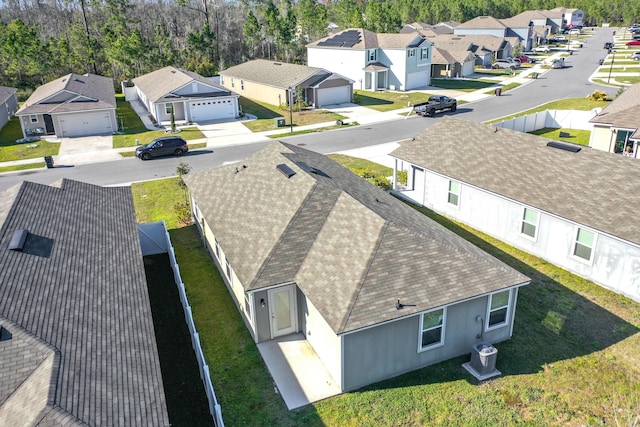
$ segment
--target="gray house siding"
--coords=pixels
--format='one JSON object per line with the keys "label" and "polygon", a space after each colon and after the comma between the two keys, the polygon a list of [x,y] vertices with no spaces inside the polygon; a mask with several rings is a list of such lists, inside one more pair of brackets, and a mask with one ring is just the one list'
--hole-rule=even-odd
{"label": "gray house siding", "polygon": [[18,109],[17,97],[13,94],[13,95],[9,96],[4,103],[0,104],[0,128],[2,128],[13,116]]}
{"label": "gray house siding", "polygon": [[[485,321],[489,297],[485,296],[448,306],[446,317],[444,345],[420,352],[418,350],[419,341],[420,314],[396,321],[344,335],[344,390],[354,390],[368,384],[386,379],[455,357],[470,353],[473,344],[482,341],[493,343],[501,342],[510,338],[515,310],[515,304],[517,297],[517,289],[511,292],[509,321],[503,326],[486,332],[482,323],[475,320],[478,315]],[[482,337],[478,338],[476,338],[483,329]]]}

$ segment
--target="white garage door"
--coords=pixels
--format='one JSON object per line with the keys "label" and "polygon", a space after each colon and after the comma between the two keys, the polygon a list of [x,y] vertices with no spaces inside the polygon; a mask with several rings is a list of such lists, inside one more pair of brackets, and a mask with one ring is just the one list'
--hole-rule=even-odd
{"label": "white garage door", "polygon": [[464,63],[462,70],[462,77],[466,77],[469,76],[475,72],[474,65],[475,65],[473,61],[469,61]]}
{"label": "white garage door", "polygon": [[328,88],[322,89],[318,89],[317,94],[317,107],[323,107],[328,105],[346,103],[351,102],[350,86],[342,86],[338,87]]}
{"label": "white garage door", "polygon": [[407,80],[405,90],[409,90],[427,86],[429,82],[428,81],[428,72],[424,71],[426,72],[412,73],[407,75]]}
{"label": "white garage door", "polygon": [[189,106],[191,118],[191,121],[198,122],[228,118],[235,118],[235,111],[233,99],[223,99],[219,100],[211,100],[195,101],[191,102]]}
{"label": "white garage door", "polygon": [[59,120],[62,137],[70,137],[112,134],[113,130],[109,112],[104,112],[81,113],[60,115]]}

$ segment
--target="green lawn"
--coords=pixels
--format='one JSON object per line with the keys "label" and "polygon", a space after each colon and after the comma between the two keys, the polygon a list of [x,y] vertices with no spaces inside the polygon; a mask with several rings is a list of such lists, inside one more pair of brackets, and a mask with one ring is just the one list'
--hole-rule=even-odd
{"label": "green lawn", "polygon": [[33,169],[41,168],[45,167],[45,162],[37,162],[35,163],[30,163],[18,165],[10,166],[6,166],[0,167],[0,173],[6,172],[17,171]]}
{"label": "green lawn", "polygon": [[0,131],[0,162],[28,159],[49,156],[57,155],[60,147],[60,143],[50,143],[43,139],[33,142],[20,144],[16,144],[16,140],[23,138],[19,118],[14,116]]}
{"label": "green lawn", "polygon": [[[520,83],[512,82],[501,87],[502,91],[502,93],[504,93],[521,85]],[[493,94],[495,93],[495,89],[490,90],[483,93],[487,94]]]}
{"label": "green lawn", "polygon": [[[289,109],[284,109],[264,103],[255,101],[240,96],[239,100],[243,112],[257,117],[257,120],[247,121],[242,123],[253,132],[259,132],[278,129],[274,119],[280,117],[285,118],[285,127],[289,127],[291,123]],[[345,119],[346,117],[329,111],[318,109],[298,111],[292,111],[293,125],[294,127],[326,122],[334,122]],[[285,133],[283,128],[283,134]]]}
{"label": "green lawn", "polygon": [[[585,146],[588,146],[591,132],[587,130],[572,129],[564,128],[544,128],[529,133],[558,141],[568,142]],[[568,137],[559,137],[560,132],[566,132],[571,135]]]}
{"label": "green lawn", "polygon": [[403,93],[399,92],[374,91],[369,91],[355,90],[354,103],[366,107],[382,112],[390,111],[405,108],[413,105],[417,103],[426,102],[431,94],[412,92]]}
{"label": "green lawn", "polygon": [[[226,425],[276,426],[339,426],[462,425],[466,426],[633,425],[640,410],[640,305],[634,302],[488,236],[422,208],[422,212],[532,279],[531,284],[520,289],[512,339],[496,345],[499,351],[497,366],[503,373],[501,377],[479,384],[460,365],[469,359],[467,355],[428,367],[293,411],[288,411],[277,393],[259,354],[194,226],[177,228],[172,206],[184,196],[174,179],[134,184],[139,222],[161,218],[169,220],[172,239],[218,399],[221,404]],[[357,169],[376,166],[347,158],[348,164]],[[139,203],[150,205],[141,210]]]}
{"label": "green lawn", "polygon": [[174,229],[179,226],[175,209],[176,203],[188,201],[188,196],[186,191],[180,186],[178,177],[141,182],[132,184],[132,191],[133,195],[137,221],[139,223],[155,222],[165,220],[167,229]]}
{"label": "green lawn", "polygon": [[607,101],[592,101],[586,98],[568,98],[547,103],[532,109],[523,111],[512,115],[507,116],[487,122],[488,123],[495,123],[534,113],[547,110],[579,110],[588,111],[594,108],[605,108],[610,103]]}
{"label": "green lawn", "polygon": [[435,79],[435,78],[431,80],[431,86],[444,89],[448,89],[466,92],[472,92],[481,89],[496,85],[498,82],[490,80],[476,79]]}
{"label": "green lawn", "polygon": [[[116,95],[117,107],[118,124],[122,126],[123,134],[113,136],[113,148],[133,147],[138,143],[141,145],[147,144],[157,137],[168,136],[164,130],[156,130],[152,131],[147,129],[137,114],[125,100],[123,95]],[[178,135],[187,141],[206,137],[195,127],[183,128],[183,130]]]}

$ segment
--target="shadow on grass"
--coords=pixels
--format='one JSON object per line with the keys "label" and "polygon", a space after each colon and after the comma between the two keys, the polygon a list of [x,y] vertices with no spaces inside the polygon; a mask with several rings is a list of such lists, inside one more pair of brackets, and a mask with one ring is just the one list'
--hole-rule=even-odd
{"label": "shadow on grass", "polygon": [[273,119],[277,117],[282,117],[284,113],[281,111],[274,110],[244,97],[240,97],[239,102],[241,106],[244,113],[253,115],[258,119]]}
{"label": "shadow on grass", "polygon": [[368,106],[385,105],[389,105],[395,103],[392,101],[383,99],[375,97],[365,95],[361,93],[357,93],[354,98],[354,103],[364,107]]}
{"label": "shadow on grass", "polygon": [[169,418],[172,426],[211,426],[213,422],[205,392],[199,373],[199,369],[177,289],[167,253],[144,257],[144,262],[158,351]]}
{"label": "shadow on grass", "polygon": [[[497,345],[498,351],[497,368],[505,375],[515,375],[532,374],[542,371],[547,364],[590,354],[607,348],[639,332],[639,328],[570,289],[540,271],[431,210],[407,203],[427,216],[508,265],[531,278],[531,284],[519,289],[513,337]],[[358,391],[393,388],[465,379],[475,384],[476,380],[461,367],[462,363],[469,361],[469,356],[463,356],[366,387]],[[574,276],[575,280],[587,283],[589,281]],[[542,260],[532,257],[538,262],[544,264]],[[563,275],[571,274],[559,269]]]}
{"label": "shadow on grass", "polygon": [[487,82],[479,80],[462,80],[440,79],[432,79],[431,86],[446,89],[459,90],[459,91],[483,89],[492,86],[496,85],[496,82]]}

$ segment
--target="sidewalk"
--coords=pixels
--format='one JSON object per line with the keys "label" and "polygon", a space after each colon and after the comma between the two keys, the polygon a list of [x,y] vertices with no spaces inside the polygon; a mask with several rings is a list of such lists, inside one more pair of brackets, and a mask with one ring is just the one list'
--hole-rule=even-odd
{"label": "sidewalk", "polygon": [[[262,142],[268,140],[270,136],[281,134],[285,137],[290,129],[286,127],[262,132],[252,132],[242,125],[242,119],[230,122],[214,122],[198,126],[206,136],[207,148],[211,148]],[[63,139],[60,154],[54,157],[54,164],[84,164],[121,159],[120,152],[134,151],[135,147],[117,149],[109,148],[102,143],[99,148],[92,144],[78,144],[72,139]],[[525,84],[532,81],[531,74],[536,72],[540,75],[550,70],[542,68],[542,64],[537,64],[532,67],[522,71],[516,76],[496,81],[495,85],[472,92],[463,92],[433,87],[427,87],[421,90],[427,93],[445,95],[454,97],[459,101],[471,103],[493,96],[495,89],[512,83]],[[354,104],[342,104],[329,109],[345,117],[344,123],[356,122],[361,125],[404,119],[411,112],[412,106],[386,112],[381,112]],[[147,111],[139,101],[132,101],[131,105],[147,128],[151,130],[159,130],[149,119]],[[295,127],[294,132],[330,127],[335,126],[337,122],[325,122]],[[43,162],[43,158],[35,158],[0,163],[0,167],[13,166]],[[63,154],[69,152],[68,145],[73,145],[73,156]],[[550,58],[559,57],[560,53],[548,57]],[[81,151],[83,146],[87,147],[87,151]]]}

